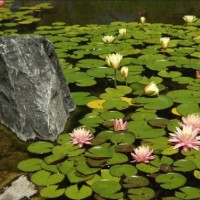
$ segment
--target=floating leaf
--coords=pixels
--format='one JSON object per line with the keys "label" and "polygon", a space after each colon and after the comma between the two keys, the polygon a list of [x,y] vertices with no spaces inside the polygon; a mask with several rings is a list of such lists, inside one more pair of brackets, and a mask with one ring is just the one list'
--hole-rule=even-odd
{"label": "floating leaf", "polygon": [[181,160],[178,160],[173,163],[173,167],[175,171],[181,171],[185,172],[189,171],[193,171],[196,167],[195,163],[191,161],[183,159],[179,159]]}
{"label": "floating leaf", "polygon": [[24,160],[17,164],[19,165],[17,166],[18,168],[19,169],[26,172],[31,172],[40,170],[42,168],[41,165],[44,161],[42,159],[36,158],[31,158]]}
{"label": "floating leaf", "polygon": [[41,197],[48,198],[57,198],[63,195],[65,191],[65,189],[58,189],[58,185],[52,185],[48,186],[42,189],[40,192]]}
{"label": "floating leaf", "polygon": [[152,166],[151,164],[139,163],[140,164],[136,164],[137,169],[141,171],[147,173],[151,173],[149,174],[154,173],[155,173],[159,171],[159,167]]}
{"label": "floating leaf", "polygon": [[128,164],[125,164],[121,165],[115,165],[110,168],[110,174],[113,176],[119,177],[123,176],[123,175],[127,177],[132,176],[137,174],[137,169],[132,165]]}
{"label": "floating leaf", "polygon": [[183,199],[196,199],[200,198],[200,189],[198,188],[197,188],[186,186],[187,187],[183,187],[179,189],[180,191],[181,192],[177,191],[175,192],[175,196],[180,198]]}
{"label": "floating leaf", "polygon": [[132,200],[136,200],[134,199],[141,200],[149,200],[155,197],[155,191],[153,189],[145,187],[140,187],[142,188],[133,188],[128,190],[128,197]]}
{"label": "floating leaf", "polygon": [[88,186],[84,185],[80,186],[82,187],[80,188],[79,189],[77,184],[73,185],[72,185],[66,188],[65,194],[68,198],[77,200],[78,199],[84,199],[90,196],[91,196],[92,192],[92,189]]}
{"label": "floating leaf", "polygon": [[51,151],[54,146],[53,144],[49,142],[39,141],[40,142],[36,142],[29,145],[27,149],[29,152],[37,154],[43,154],[51,152]]}
{"label": "floating leaf", "polygon": [[142,176],[135,175],[133,176],[127,177],[124,179],[124,183],[123,186],[127,188],[137,188],[147,186],[149,185],[149,181],[146,177]]}
{"label": "floating leaf", "polygon": [[178,188],[184,185],[186,181],[186,178],[182,175],[178,173],[168,173],[166,174],[161,174],[156,177],[156,182],[161,184],[160,185],[160,186],[165,189],[173,189]]}
{"label": "floating leaf", "polygon": [[[123,197],[123,193],[121,192],[117,192],[121,189],[121,185],[118,182],[107,179],[102,179],[98,181],[93,183],[91,187],[92,187],[92,190],[101,196],[105,198],[114,199],[119,199]],[[110,187],[111,186],[113,187]]]}
{"label": "floating leaf", "polygon": [[34,173],[31,177],[31,181],[35,184],[39,186],[47,186],[56,184],[62,182],[65,177],[65,175],[57,173],[56,174],[54,173],[49,172],[44,170],[40,170],[40,171]]}

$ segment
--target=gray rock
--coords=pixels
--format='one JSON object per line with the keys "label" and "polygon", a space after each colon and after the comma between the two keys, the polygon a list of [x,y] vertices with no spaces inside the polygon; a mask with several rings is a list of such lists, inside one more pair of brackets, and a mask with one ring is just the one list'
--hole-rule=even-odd
{"label": "gray rock", "polygon": [[41,36],[16,36],[18,37],[1,36],[0,39],[0,122],[10,129],[22,140],[25,141],[37,138],[41,140],[47,140],[54,141],[57,137],[59,133],[63,132],[65,126],[70,112],[74,110],[75,106],[70,96],[70,91],[64,77],[52,43]]}
{"label": "gray rock", "polygon": [[12,182],[11,186],[6,189],[3,194],[0,195],[0,200],[19,200],[25,197],[29,198],[30,197],[37,193],[37,190],[35,190],[35,186],[28,180],[26,176],[23,175],[18,178],[18,179],[13,182]]}

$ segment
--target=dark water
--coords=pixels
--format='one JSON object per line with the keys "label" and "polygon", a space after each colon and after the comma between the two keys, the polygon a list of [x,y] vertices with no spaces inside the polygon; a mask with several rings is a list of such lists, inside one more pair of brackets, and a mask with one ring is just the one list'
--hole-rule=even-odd
{"label": "dark water", "polygon": [[185,15],[191,15],[200,16],[200,0],[54,0],[50,0],[46,1],[42,0],[15,0],[15,5],[22,6],[28,6],[33,5],[37,3],[50,2],[55,8],[44,12],[39,14],[42,19],[41,25],[48,25],[56,21],[63,21],[67,23],[67,25],[72,25],[77,24],[81,25],[92,24],[108,24],[113,21],[126,21],[124,22],[138,21],[139,17],[142,15],[146,17],[148,22],[153,23],[162,23],[179,24],[183,24],[183,19],[181,18]]}

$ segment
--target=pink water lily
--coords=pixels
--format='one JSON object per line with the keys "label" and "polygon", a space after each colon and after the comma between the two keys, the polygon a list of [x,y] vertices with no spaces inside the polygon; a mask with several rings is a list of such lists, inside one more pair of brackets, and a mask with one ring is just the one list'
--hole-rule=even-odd
{"label": "pink water lily", "polygon": [[180,125],[183,126],[191,126],[193,130],[195,129],[199,129],[200,132],[200,116],[197,114],[190,114],[186,117],[182,117],[182,122],[180,122]]}
{"label": "pink water lily", "polygon": [[123,122],[123,119],[116,119],[114,122],[114,130],[115,132],[120,131],[126,130],[127,125],[127,121]]}
{"label": "pink water lily", "polygon": [[89,134],[91,133],[87,130],[83,128],[76,128],[78,129],[74,129],[72,133],[70,133],[71,138],[71,142],[76,145],[76,144],[80,145],[78,146],[81,147],[85,144],[91,144],[90,140],[93,138],[92,134]]}
{"label": "pink water lily", "polygon": [[130,162],[138,163],[142,162],[147,163],[149,163],[149,161],[155,158],[152,154],[153,152],[154,151],[150,149],[149,146],[140,146],[134,149],[134,153],[131,153],[131,154],[133,158],[134,159]]}
{"label": "pink water lily", "polygon": [[191,149],[199,150],[200,142],[200,136],[198,136],[198,129],[193,129],[192,126],[182,126],[182,128],[176,127],[176,131],[173,133],[169,133],[172,137],[168,140],[171,142],[175,144],[174,149],[183,148],[184,151],[187,151]]}

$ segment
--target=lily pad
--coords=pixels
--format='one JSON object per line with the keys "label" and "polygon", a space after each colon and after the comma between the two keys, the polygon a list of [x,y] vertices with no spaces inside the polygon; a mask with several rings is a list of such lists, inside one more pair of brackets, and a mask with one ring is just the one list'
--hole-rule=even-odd
{"label": "lily pad", "polygon": [[175,196],[180,198],[183,199],[196,199],[200,198],[200,189],[198,188],[186,186],[187,187],[183,187],[179,189],[180,191],[181,192],[177,191],[175,192]]}
{"label": "lily pad", "polygon": [[24,160],[17,164],[19,165],[17,166],[18,168],[19,169],[26,172],[32,172],[40,170],[42,168],[41,165],[44,161],[42,159],[36,158],[31,158]]}
{"label": "lily pad", "polygon": [[115,165],[110,168],[110,174],[113,176],[119,177],[123,176],[123,175],[127,177],[132,176],[137,174],[137,169],[132,165],[128,164],[125,164],[121,165]]}
{"label": "lily pad", "polygon": [[66,188],[65,194],[68,198],[76,200],[79,199],[84,199],[90,196],[91,196],[92,192],[92,190],[89,186],[83,185],[82,185],[80,189],[77,184],[73,185],[72,185]]}
{"label": "lily pad", "polygon": [[186,183],[186,178],[182,175],[178,173],[168,173],[166,174],[161,174],[156,177],[156,182],[161,184],[160,185],[160,186],[165,189],[173,189],[178,188],[182,186]]}
{"label": "lily pad", "polygon": [[29,145],[27,149],[29,152],[37,154],[43,154],[51,152],[51,151],[54,146],[53,144],[49,142],[39,141],[40,142],[36,142]]}
{"label": "lily pad", "polygon": [[155,193],[156,194],[154,190],[150,188],[144,187],[140,187],[142,188],[133,188],[128,190],[128,197],[132,200],[149,200],[155,197]]}
{"label": "lily pad", "polygon": [[65,191],[64,187],[63,189],[58,189],[58,185],[51,185],[49,186],[48,186],[42,189],[40,192],[41,197],[48,198],[57,198],[63,195]]}
{"label": "lily pad", "polygon": [[58,183],[62,182],[65,177],[65,175],[57,173],[52,173],[44,170],[40,170],[40,171],[34,173],[31,177],[31,181],[35,184],[39,186],[45,186],[54,185]]}
{"label": "lily pad", "polygon": [[[120,183],[118,183],[118,182],[107,179],[102,179],[98,181],[93,183],[91,187],[92,187],[92,190],[101,196],[105,198],[114,199],[119,199],[123,197],[123,193],[118,191],[122,188],[121,187]],[[113,187],[110,187],[111,186]]]}

